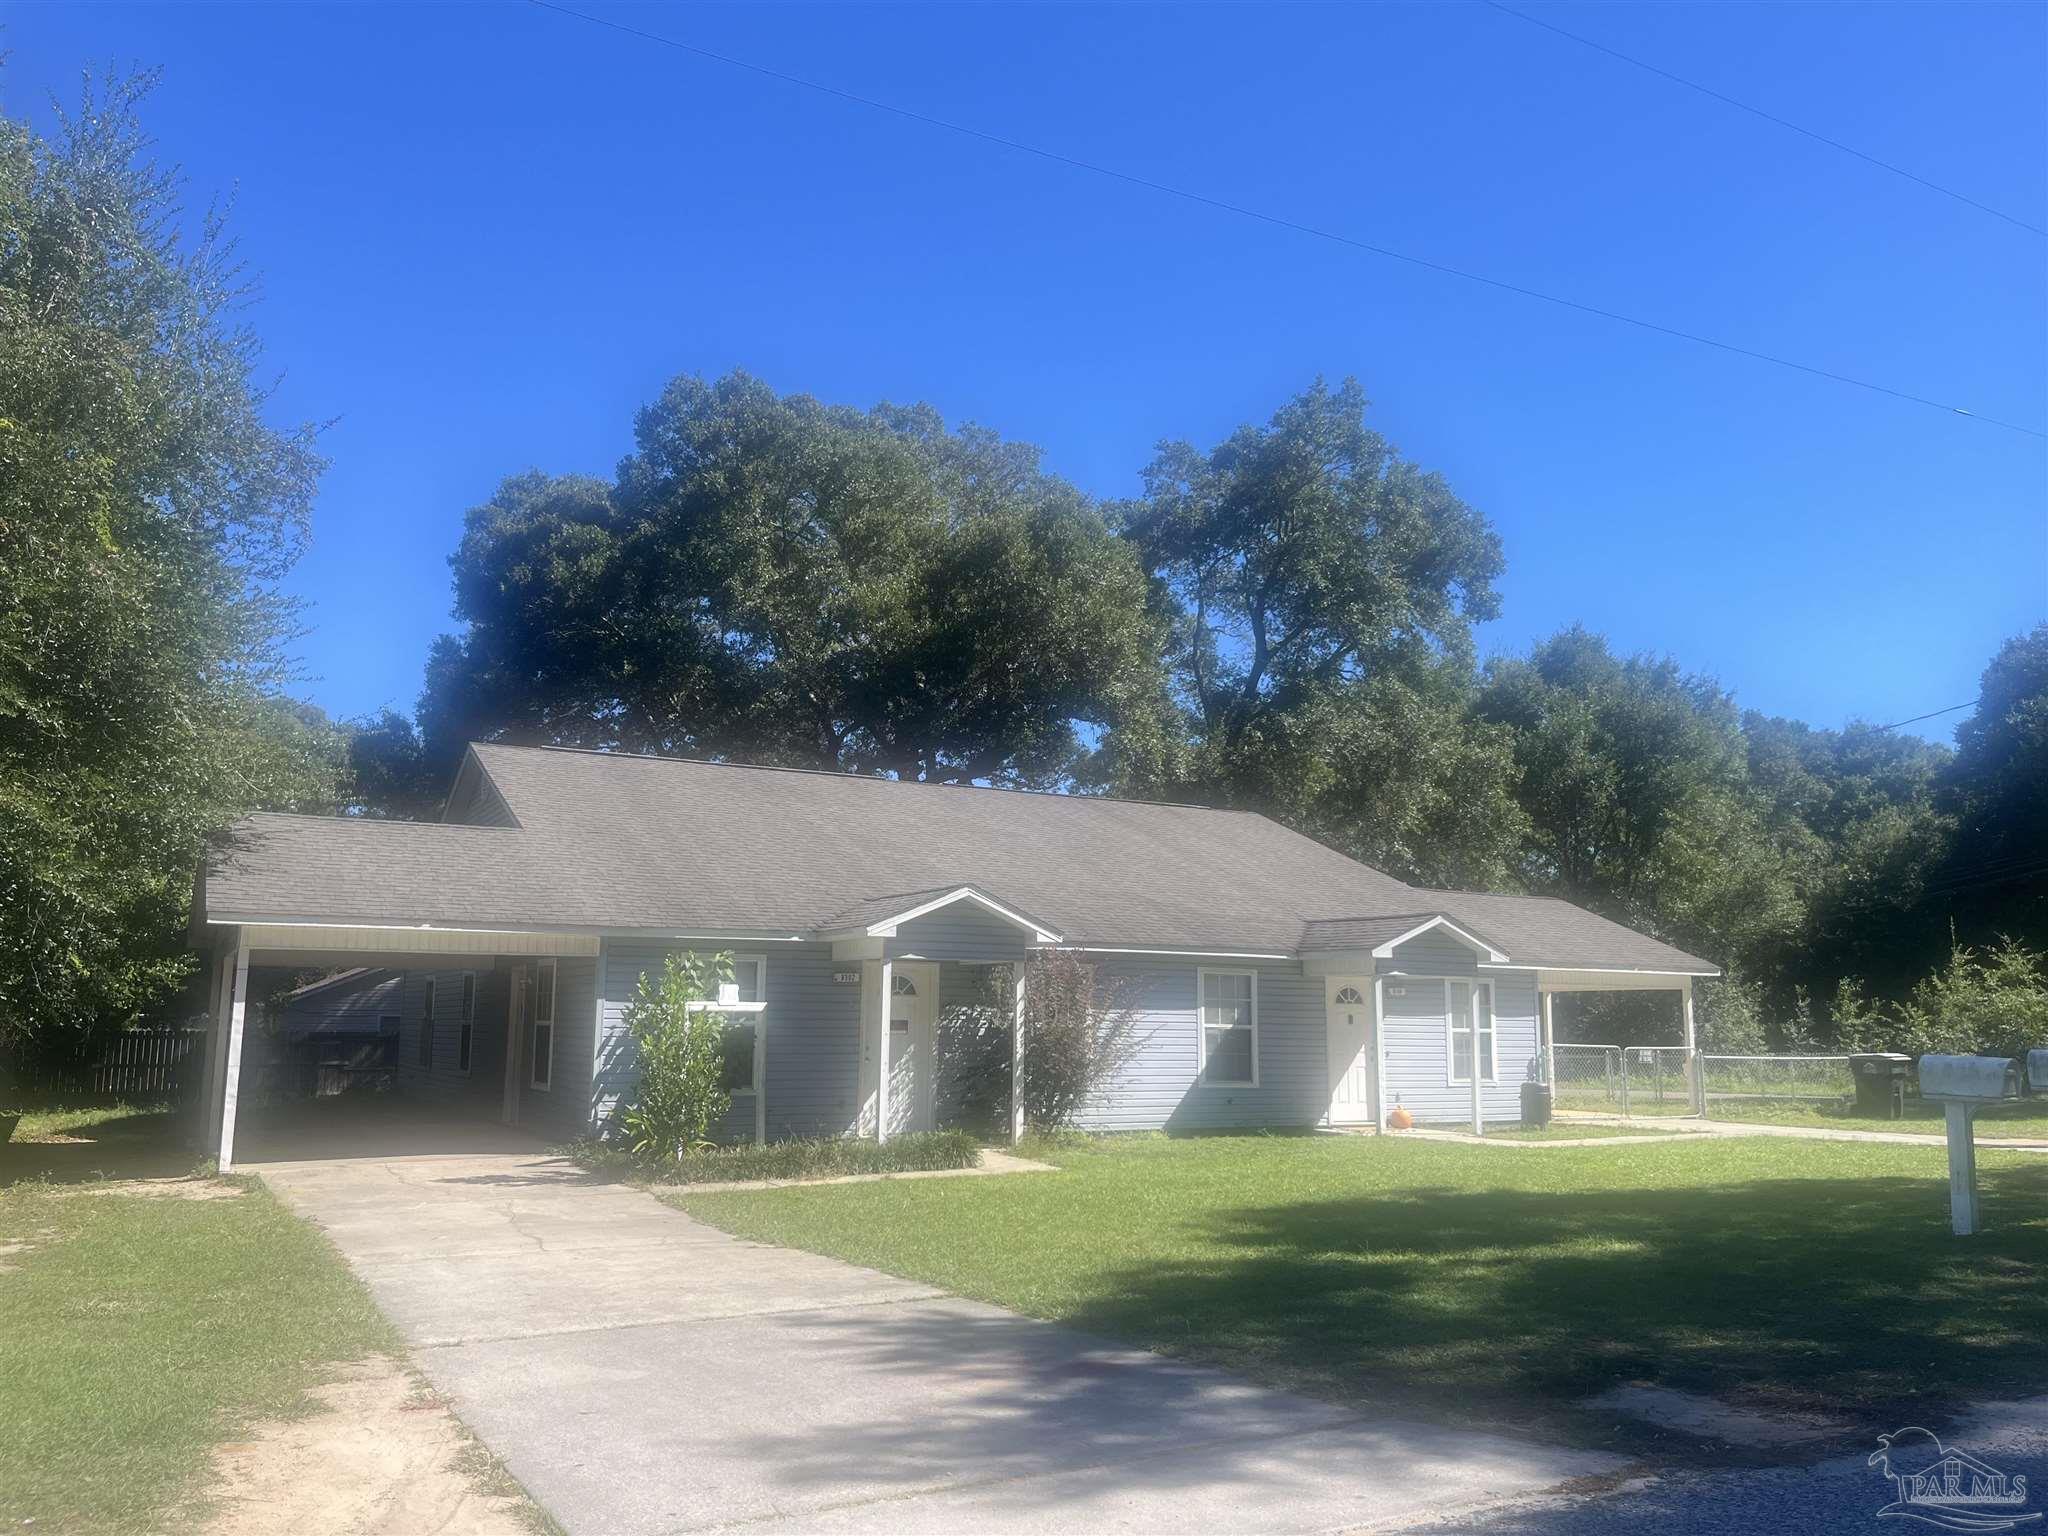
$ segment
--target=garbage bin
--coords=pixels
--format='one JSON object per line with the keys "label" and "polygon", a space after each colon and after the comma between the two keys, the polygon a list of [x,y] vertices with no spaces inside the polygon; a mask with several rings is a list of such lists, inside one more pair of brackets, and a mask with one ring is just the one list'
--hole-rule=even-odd
{"label": "garbage bin", "polygon": [[1894,1119],[1902,1119],[1906,1085],[1912,1062],[1910,1055],[1874,1052],[1850,1055],[1849,1061],[1855,1084],[1855,1108],[1858,1116]]}
{"label": "garbage bin", "polygon": [[1520,1088],[1521,1121],[1524,1126],[1541,1127],[1549,1125],[1552,1119],[1552,1090],[1550,1084],[1534,1081],[1525,1081]]}

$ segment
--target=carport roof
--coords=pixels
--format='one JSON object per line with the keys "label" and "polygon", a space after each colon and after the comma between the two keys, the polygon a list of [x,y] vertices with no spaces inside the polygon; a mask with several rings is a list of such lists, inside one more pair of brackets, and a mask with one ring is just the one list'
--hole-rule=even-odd
{"label": "carport roof", "polygon": [[1503,946],[1515,964],[1711,971],[1706,963],[1561,902],[1513,922],[1481,913],[1520,911],[1523,899],[1419,891],[1255,813],[1181,805],[887,780],[843,774],[485,743],[470,748],[476,766],[518,821],[514,827],[263,814],[247,818],[210,862],[201,887],[207,921],[813,937],[919,897],[972,885],[1078,946],[1296,954],[1313,922],[1333,914],[1445,913]]}

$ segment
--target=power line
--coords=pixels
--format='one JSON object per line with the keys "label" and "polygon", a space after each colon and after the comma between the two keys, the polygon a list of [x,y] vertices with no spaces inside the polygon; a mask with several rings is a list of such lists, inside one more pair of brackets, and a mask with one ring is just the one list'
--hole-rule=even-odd
{"label": "power line", "polygon": [[1889,724],[1876,727],[1879,731],[1887,731],[1970,708],[1979,703],[1981,699],[1973,699],[1964,703],[1934,711]]}
{"label": "power line", "polygon": [[1492,9],[1544,30],[1819,143],[2020,228],[2037,236],[2048,237],[2048,230],[1845,143],[1617,49],[1496,0],[1484,0]]}
{"label": "power line", "polygon": [[1130,173],[867,96],[545,0],[528,0],[529,5],[750,73],[1077,170],[1475,284],[1919,405],[2038,439],[2048,439],[2047,431],[1975,413],[1970,409],[1848,375],[1484,275],[1216,197]]}

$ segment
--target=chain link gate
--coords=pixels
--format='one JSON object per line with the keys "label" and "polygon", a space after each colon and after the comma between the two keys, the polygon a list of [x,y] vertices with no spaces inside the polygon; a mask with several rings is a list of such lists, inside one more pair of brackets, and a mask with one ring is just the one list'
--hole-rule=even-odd
{"label": "chain link gate", "polygon": [[1697,1113],[1695,1069],[1698,1054],[1684,1047],[1559,1044],[1551,1046],[1553,1105],[1556,1110],[1635,1116],[1689,1116]]}

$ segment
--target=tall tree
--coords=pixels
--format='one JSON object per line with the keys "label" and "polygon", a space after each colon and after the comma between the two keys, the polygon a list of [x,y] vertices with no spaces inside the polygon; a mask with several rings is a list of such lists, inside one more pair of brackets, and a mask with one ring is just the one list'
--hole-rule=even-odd
{"label": "tall tree", "polygon": [[1527,659],[1500,659],[1489,665],[1479,715],[1511,730],[1528,828],[1520,855],[1520,875],[1531,890],[1554,893],[1723,961],[1750,967],[1772,952],[1799,919],[1798,892],[1749,776],[1746,740],[1731,699],[1710,679],[1685,674],[1668,659],[1615,657],[1603,639],[1575,626],[1538,645]]}
{"label": "tall tree", "polygon": [[1957,827],[1947,860],[1929,879],[1929,897],[1937,912],[1953,920],[1965,943],[1984,944],[2008,936],[2048,950],[2048,623],[2006,642],[1982,673],[1978,706],[1957,730],[1957,751],[1940,779],[1938,799]]}
{"label": "tall tree", "polygon": [[176,177],[152,164],[137,113],[150,79],[112,82],[47,139],[16,120],[0,120],[0,498],[0,933],[0,1033],[10,1040],[131,1019],[169,996],[190,967],[180,930],[202,840],[254,805],[333,805],[339,762],[334,734],[281,696],[294,613],[276,583],[300,551],[320,462],[309,430],[280,431],[267,421],[255,339],[237,318],[247,292],[219,219],[208,218],[190,244],[182,236]]}
{"label": "tall tree", "polygon": [[1146,473],[1143,497],[1122,509],[1121,525],[1153,578],[1153,602],[1169,623],[1170,716],[1141,715],[1138,730],[1105,744],[1104,765],[1125,788],[1202,797],[1271,810],[1409,877],[1493,883],[1520,829],[1508,786],[1513,767],[1494,732],[1465,733],[1473,677],[1470,624],[1496,615],[1501,546],[1490,525],[1439,477],[1402,458],[1365,420],[1367,402],[1356,380],[1332,389],[1319,381],[1260,426],[1246,425],[1206,453],[1183,441],[1163,444]]}
{"label": "tall tree", "polygon": [[679,378],[638,418],[636,450],[611,484],[580,478],[516,477],[470,516],[454,564],[457,613],[469,630],[436,645],[421,713],[430,755],[444,765],[465,736],[495,736],[637,750],[690,751],[943,781],[1066,783],[1086,762],[1085,736],[1110,728],[1156,693],[1157,635],[1138,564],[1084,495],[1039,468],[1035,450],[974,428],[951,432],[930,408],[835,409],[735,373],[714,383]]}

